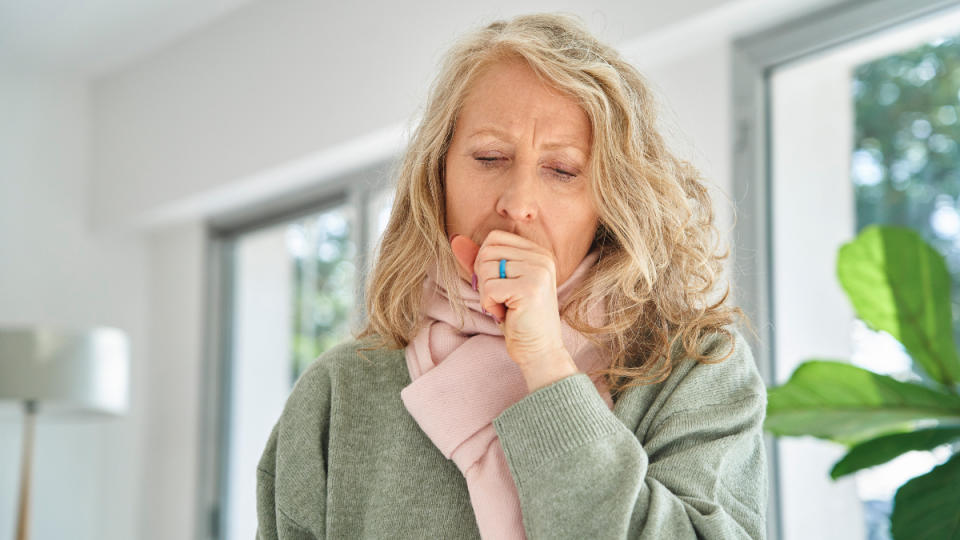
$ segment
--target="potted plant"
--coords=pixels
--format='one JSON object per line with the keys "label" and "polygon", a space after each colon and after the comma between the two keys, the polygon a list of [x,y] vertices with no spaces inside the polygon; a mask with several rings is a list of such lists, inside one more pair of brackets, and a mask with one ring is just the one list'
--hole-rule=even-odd
{"label": "potted plant", "polygon": [[[871,225],[838,251],[837,275],[859,318],[875,331],[886,331],[903,345],[918,370],[926,376],[923,383],[905,382],[840,361],[810,359],[798,366],[786,384],[768,389],[768,405],[765,429],[778,436],[808,435],[844,444],[848,451],[833,467],[829,475],[834,479],[889,461],[912,450],[927,450],[960,440],[960,358],[954,341],[950,297],[950,277],[943,257],[910,228]],[[960,453],[954,452],[948,460],[927,473],[907,481],[895,492],[890,534],[897,540],[919,538],[960,539]]]}

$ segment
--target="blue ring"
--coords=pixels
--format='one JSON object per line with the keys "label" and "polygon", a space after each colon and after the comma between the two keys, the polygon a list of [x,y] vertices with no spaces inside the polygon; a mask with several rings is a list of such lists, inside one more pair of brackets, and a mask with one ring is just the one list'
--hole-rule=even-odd
{"label": "blue ring", "polygon": [[505,266],[507,261],[506,259],[500,259],[499,272],[499,276],[502,280],[506,278],[506,270]]}

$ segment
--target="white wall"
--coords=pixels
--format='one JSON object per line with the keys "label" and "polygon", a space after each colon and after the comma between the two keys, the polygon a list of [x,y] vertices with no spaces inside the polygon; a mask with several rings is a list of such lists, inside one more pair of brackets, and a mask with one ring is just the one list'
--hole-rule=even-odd
{"label": "white wall", "polygon": [[[143,430],[144,370],[149,349],[146,328],[146,251],[136,239],[91,234],[87,228],[90,184],[88,170],[89,124],[88,89],[84,83],[68,78],[4,71],[0,73],[0,293],[0,325],[39,322],[79,327],[112,326],[125,330],[130,340],[130,410],[125,417],[103,421],[68,422],[42,415],[42,407],[35,432],[31,518],[32,538],[135,539],[140,515],[141,434]],[[5,415],[0,421],[0,540],[14,537],[22,440],[20,415]]]}
{"label": "white wall", "polygon": [[151,233],[146,240],[149,252],[149,307],[148,327],[151,338],[150,361],[143,371],[147,384],[143,397],[147,402],[143,420],[144,424],[142,483],[140,493],[143,511],[136,538],[142,539],[193,538],[195,529],[200,436],[202,364],[205,290],[205,229],[198,223],[186,223]]}

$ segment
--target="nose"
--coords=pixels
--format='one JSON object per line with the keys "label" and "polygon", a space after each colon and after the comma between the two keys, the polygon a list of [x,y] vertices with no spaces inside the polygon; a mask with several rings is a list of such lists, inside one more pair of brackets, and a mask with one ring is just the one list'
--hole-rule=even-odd
{"label": "nose", "polygon": [[540,182],[536,175],[536,172],[528,167],[514,167],[512,174],[497,202],[496,210],[500,215],[512,220],[522,222],[532,221],[536,219],[539,211],[539,196]]}

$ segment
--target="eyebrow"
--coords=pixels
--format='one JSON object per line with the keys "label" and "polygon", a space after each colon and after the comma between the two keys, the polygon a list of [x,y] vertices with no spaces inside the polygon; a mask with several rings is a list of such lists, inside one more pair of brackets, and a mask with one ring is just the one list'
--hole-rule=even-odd
{"label": "eyebrow", "polygon": [[[512,140],[512,136],[508,133],[498,128],[492,127],[485,127],[477,130],[470,134],[469,137],[471,138],[479,135],[488,134],[494,135],[503,140]],[[558,140],[560,141],[550,142],[541,146],[545,149],[568,148],[574,149],[586,154],[585,150],[574,142],[565,140]]]}

